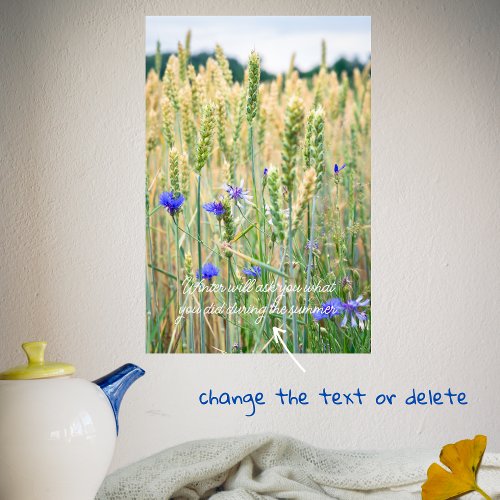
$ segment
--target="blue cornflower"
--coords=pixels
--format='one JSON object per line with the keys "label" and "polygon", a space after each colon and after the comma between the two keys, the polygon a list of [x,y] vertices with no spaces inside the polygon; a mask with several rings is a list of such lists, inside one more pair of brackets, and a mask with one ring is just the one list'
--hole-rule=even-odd
{"label": "blue cornflower", "polygon": [[318,322],[329,317],[322,309],[317,309],[319,310],[316,310],[311,313],[313,317],[314,321]]}
{"label": "blue cornflower", "polygon": [[340,168],[337,163],[336,165],[335,163],[334,169],[334,173],[335,175],[340,174],[338,173],[346,167],[346,166],[345,162]]}
{"label": "blue cornflower", "polygon": [[234,200],[237,205],[241,201],[249,202],[253,197],[249,195],[249,191],[243,188],[244,182],[242,178],[240,186],[232,186],[227,184],[223,186],[223,187],[228,194],[230,199]]}
{"label": "blue cornflower", "polygon": [[258,278],[260,277],[262,272],[260,267],[258,266],[254,266],[247,268],[243,268],[242,271],[245,275],[250,276],[248,277]]}
{"label": "blue cornflower", "polygon": [[160,205],[161,205],[167,209],[171,216],[174,216],[180,211],[181,207],[185,200],[184,196],[180,192],[176,195],[172,192],[162,192],[159,196],[159,201]]}
{"label": "blue cornflower", "polygon": [[212,213],[219,219],[221,218],[225,211],[225,209],[221,201],[215,201],[213,202],[207,203],[203,205],[203,207],[207,212]]}
{"label": "blue cornflower", "polygon": [[268,174],[269,169],[266,167],[265,166],[263,173],[263,174],[265,178]]}
{"label": "blue cornflower", "polygon": [[370,301],[369,299],[361,300],[364,298],[360,295],[357,299],[353,300],[349,300],[342,304],[344,315],[341,324],[342,328],[346,326],[349,318],[350,318],[352,327],[358,326],[358,320],[359,322],[359,327],[362,329],[367,318],[366,312],[360,310],[360,308],[365,307],[369,305]]}
{"label": "blue cornflower", "polygon": [[312,315],[315,321],[320,321],[324,319],[330,319],[341,314],[343,310],[343,304],[341,300],[337,298],[332,298],[322,304],[320,309],[316,308],[312,313]]}
{"label": "blue cornflower", "polygon": [[319,245],[317,241],[315,240],[308,240],[306,244],[306,249],[308,250],[312,249],[313,250],[317,250],[319,249]]}
{"label": "blue cornflower", "polygon": [[199,269],[196,273],[196,275],[197,279],[206,279],[210,282],[213,278],[219,275],[219,269],[211,263],[209,262],[202,266],[201,273],[201,278],[200,277],[200,273]]}

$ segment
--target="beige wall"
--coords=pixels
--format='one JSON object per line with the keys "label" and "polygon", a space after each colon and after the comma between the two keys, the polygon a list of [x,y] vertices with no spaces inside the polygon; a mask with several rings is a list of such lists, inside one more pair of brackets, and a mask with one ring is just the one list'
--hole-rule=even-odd
{"label": "beige wall", "polygon": [[[211,0],[186,2],[46,1],[2,2],[0,41],[1,61],[0,301],[1,369],[21,361],[20,342],[30,339],[47,339],[50,356],[75,363],[81,377],[94,378],[129,360],[145,367],[148,375],[132,388],[122,407],[121,434],[114,463],[116,467],[185,440],[252,432],[274,431],[290,434],[322,446],[353,448],[435,447],[481,432],[490,437],[490,451],[500,451],[500,327],[500,190],[498,94],[500,4],[496,1],[310,1],[226,2]],[[158,14],[272,14],[363,14],[372,16],[373,86],[373,354],[361,356],[302,356],[305,376],[284,356],[144,355],[144,104],[144,16]],[[267,406],[250,419],[239,409],[222,411],[197,407],[196,394],[206,387],[273,392],[277,384],[315,392],[323,387],[400,392],[412,387],[467,390],[471,403],[466,407],[333,409],[317,405],[296,411]]]}

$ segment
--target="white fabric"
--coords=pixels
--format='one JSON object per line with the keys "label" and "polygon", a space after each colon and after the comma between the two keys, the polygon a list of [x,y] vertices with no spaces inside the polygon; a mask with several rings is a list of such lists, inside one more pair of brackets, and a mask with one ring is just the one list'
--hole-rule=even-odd
{"label": "white fabric", "polygon": [[[421,486],[426,478],[426,472],[431,462],[438,461],[439,451],[400,451],[368,452],[336,451],[319,449],[288,437],[272,435],[253,435],[241,437],[190,442],[166,450],[115,472],[107,477],[95,500],[152,500],[213,498],[217,500],[248,500],[277,498],[282,499],[313,500],[328,498],[343,500],[354,500],[365,498],[372,500],[403,499],[420,499]],[[484,490],[500,499],[500,454],[485,453],[481,467],[478,482]],[[473,493],[466,498],[481,498]]]}

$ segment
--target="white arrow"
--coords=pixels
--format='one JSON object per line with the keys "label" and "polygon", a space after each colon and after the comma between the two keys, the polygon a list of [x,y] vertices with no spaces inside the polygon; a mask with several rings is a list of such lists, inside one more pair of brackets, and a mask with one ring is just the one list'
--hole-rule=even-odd
{"label": "white arrow", "polygon": [[281,329],[277,327],[273,327],[273,338],[274,340],[277,344],[281,344],[284,349],[288,354],[297,366],[305,373],[306,371],[302,366],[297,360],[293,354],[291,353],[286,344],[281,337],[278,332],[285,333],[286,333],[285,330]]}

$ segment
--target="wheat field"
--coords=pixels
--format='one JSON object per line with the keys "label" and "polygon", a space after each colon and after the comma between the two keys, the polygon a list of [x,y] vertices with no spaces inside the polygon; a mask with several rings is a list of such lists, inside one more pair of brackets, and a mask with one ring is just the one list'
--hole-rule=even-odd
{"label": "wheat field", "polygon": [[235,82],[223,48],[217,45],[205,64],[195,68],[190,61],[190,32],[175,54],[170,56],[163,72],[160,52],[146,80],[146,293],[147,315],[146,351],[152,353],[283,353],[283,346],[273,341],[273,327],[280,328],[288,349],[296,353],[368,353],[371,345],[370,266],[370,197],[371,77],[370,66],[339,75],[326,66],[326,46],[317,41],[322,63],[313,78],[300,78],[291,53],[290,70],[270,81],[260,82],[260,57],[251,51],[243,83]]}

